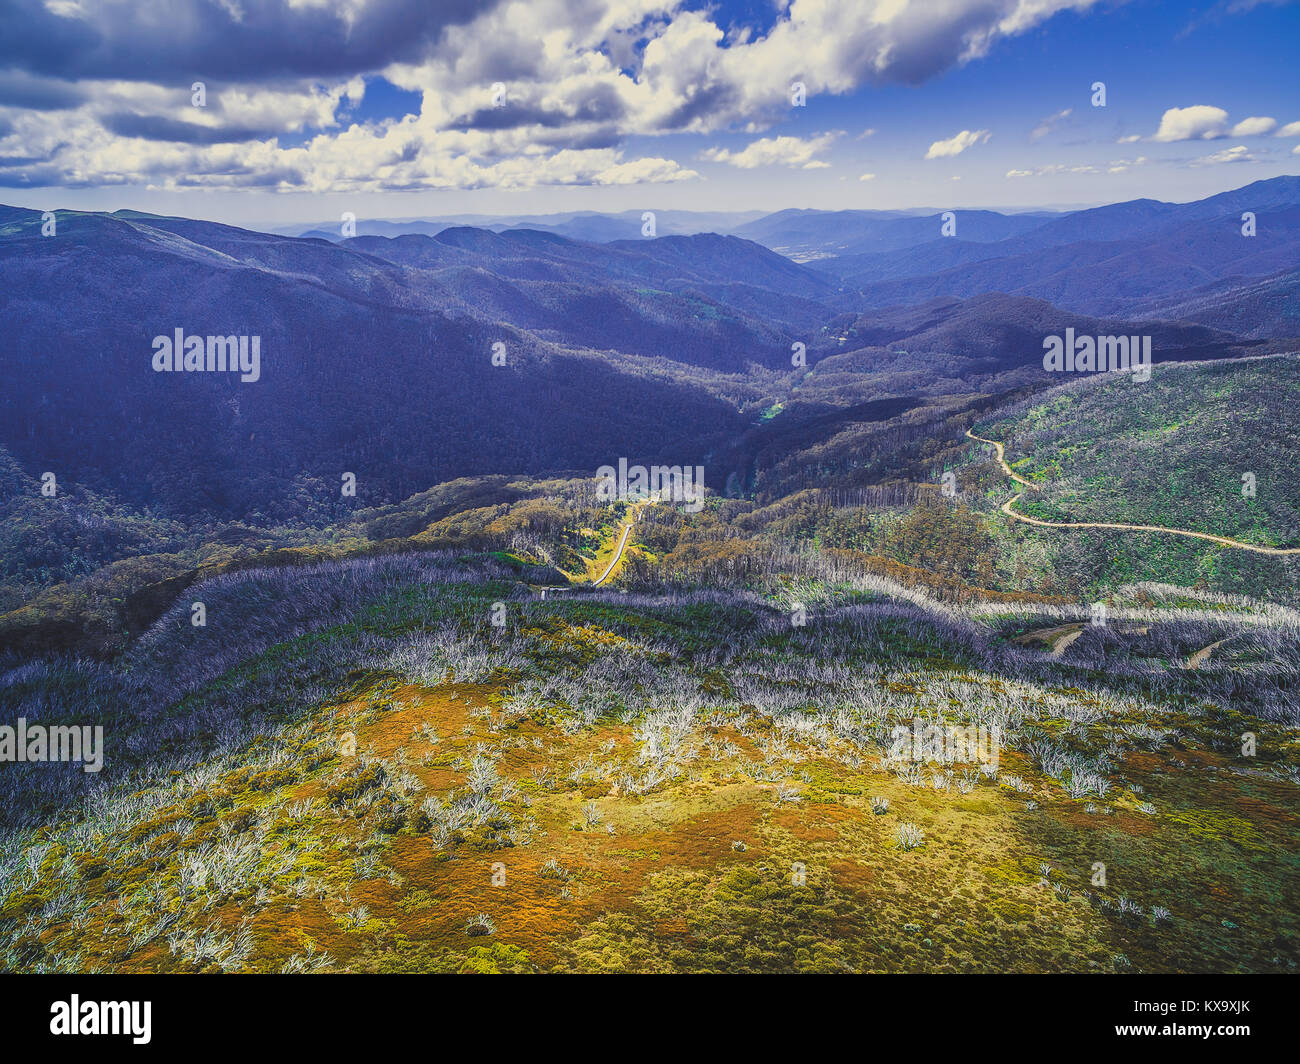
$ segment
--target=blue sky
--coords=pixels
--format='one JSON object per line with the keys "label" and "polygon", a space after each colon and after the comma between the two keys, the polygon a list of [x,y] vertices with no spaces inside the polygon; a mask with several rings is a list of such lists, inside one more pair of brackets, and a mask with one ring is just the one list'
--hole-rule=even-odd
{"label": "blue sky", "polygon": [[[334,5],[263,0],[15,0],[0,19],[0,201],[31,207],[130,208],[264,225],[328,219],[348,209],[363,217],[584,210],[971,207],[1026,209],[1148,197],[1185,201],[1268,177],[1300,172],[1299,4],[1272,0],[1220,0],[1200,4],[1074,0],[793,0],[744,0],[708,5],[670,0],[354,0],[351,25]],[[807,85],[807,106],[790,107],[789,84]],[[1096,81],[1106,84],[1106,107],[1090,103]],[[192,82],[204,82],[203,107],[194,106]]]}

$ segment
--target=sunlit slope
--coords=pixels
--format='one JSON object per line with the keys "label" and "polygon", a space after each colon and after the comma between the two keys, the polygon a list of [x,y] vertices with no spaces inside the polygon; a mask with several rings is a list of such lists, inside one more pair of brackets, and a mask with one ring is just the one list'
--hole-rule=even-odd
{"label": "sunlit slope", "polygon": [[[999,505],[1013,492],[1024,491],[1013,508],[1025,516],[1052,523],[1086,522],[1157,526],[1182,529],[1268,548],[1300,547],[1300,484],[1292,467],[1300,441],[1300,356],[1285,355],[1210,363],[1157,366],[1149,381],[1136,381],[1126,374],[1081,380],[978,423],[974,433],[1003,443],[1008,467],[1033,488],[1000,477],[989,497]],[[1190,586],[1205,582],[1261,594],[1294,588],[1300,567],[1295,558],[1260,555],[1215,542],[1148,531],[1010,527],[1004,519],[1001,531],[1045,544],[1048,550],[1110,555],[1115,567],[1109,579],[1156,578]],[[980,459],[989,458],[988,447],[980,445]]]}
{"label": "sunlit slope", "polygon": [[[966,616],[877,588],[872,601],[837,605],[853,586],[812,599],[803,625],[777,603],[745,594],[536,596],[504,569],[424,556],[226,575],[202,587],[211,625],[195,630],[182,603],[111,667],[51,661],[8,676],[0,700],[34,721],[103,720],[109,749],[101,777],[38,765],[5,775],[0,902],[0,966],[12,970],[200,971],[401,970],[474,971],[962,971],[1289,970],[1296,962],[1297,732],[1286,709],[1284,628],[1295,618],[1145,622],[1084,633],[1062,658],[1014,643],[1013,631],[1061,621],[1056,615]],[[918,718],[939,723],[996,725],[1002,738],[996,766],[891,758],[891,731]],[[1232,664],[1183,669],[1186,651],[1228,634]],[[1242,756],[1241,733],[1260,736],[1255,756]]]}
{"label": "sunlit slope", "polygon": [[1084,382],[1037,401],[1016,416],[991,422],[989,435],[1003,442],[1013,469],[1042,488],[1022,501],[1024,511],[1067,520],[1110,521],[1173,525],[1277,547],[1300,535],[1300,482],[1293,471],[1294,456],[1300,452],[1300,356],[1277,357],[1158,367],[1149,381],[1139,383],[1125,374]]}

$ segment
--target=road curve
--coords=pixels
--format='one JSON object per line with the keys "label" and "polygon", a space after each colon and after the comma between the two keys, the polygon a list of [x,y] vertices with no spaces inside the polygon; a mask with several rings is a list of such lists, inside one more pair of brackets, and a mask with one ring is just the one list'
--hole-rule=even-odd
{"label": "road curve", "polygon": [[992,445],[995,449],[997,459],[1005,474],[1017,482],[1024,485],[1032,490],[1039,490],[1038,486],[1015,473],[1005,460],[1005,454],[1004,445],[997,441],[977,436],[968,429],[965,433],[969,438]]}
{"label": "road curve", "polygon": [[[1278,548],[1259,546],[1212,534],[1163,526],[1102,522],[1052,522],[1026,516],[1014,511],[1013,506],[1025,493],[1019,492],[1002,504],[999,510],[1011,519],[1039,527],[1054,528],[1073,528],[1157,532],[1204,540],[1235,549],[1240,549],[1255,553],[1275,556],[1300,554],[1300,548]],[[1016,481],[1038,491],[1038,487],[1014,473],[1006,463],[1003,444],[976,436],[967,429],[966,435],[975,440],[991,444],[996,448],[998,460],[1004,471]]]}

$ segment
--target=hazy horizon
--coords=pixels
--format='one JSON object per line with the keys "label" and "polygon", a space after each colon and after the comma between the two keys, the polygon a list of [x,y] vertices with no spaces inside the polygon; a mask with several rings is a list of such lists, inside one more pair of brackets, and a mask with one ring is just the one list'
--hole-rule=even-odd
{"label": "hazy horizon", "polygon": [[[801,206],[794,204],[728,208],[680,207],[651,202],[612,208],[574,207],[566,209],[522,208],[515,210],[446,210],[421,213],[364,214],[355,211],[358,222],[408,223],[445,220],[542,218],[586,215],[611,216],[648,210],[657,212],[708,215],[751,215],[755,218],[792,210],[823,213],[854,211],[926,215],[947,210],[995,212],[1009,214],[1070,213],[1141,199],[1176,204],[1195,202],[1277,177],[1300,177],[1300,173],[1285,173],[1256,178],[1248,182],[1222,184],[1203,194],[1167,199],[1156,194],[1074,203],[1014,204],[974,203],[874,205],[870,206]],[[43,202],[39,196],[0,196],[0,206],[42,211],[82,211],[108,214],[124,211],[232,225],[274,233],[283,230],[336,226],[337,219],[303,210],[294,220],[283,216],[240,218],[219,212],[200,213],[191,193],[174,210],[141,206],[134,200],[99,206],[81,206],[60,202]],[[313,207],[319,205],[319,198],[312,198]]]}

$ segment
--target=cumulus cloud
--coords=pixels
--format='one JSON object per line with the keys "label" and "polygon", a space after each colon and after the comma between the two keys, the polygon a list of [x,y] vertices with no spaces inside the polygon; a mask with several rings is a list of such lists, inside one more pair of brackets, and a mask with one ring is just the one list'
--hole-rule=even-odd
{"label": "cumulus cloud", "polygon": [[1276,120],[1271,117],[1258,116],[1244,119],[1235,124],[1231,131],[1231,135],[1235,137],[1261,135],[1265,134],[1273,130],[1277,124]]}
{"label": "cumulus cloud", "polygon": [[1243,144],[1232,148],[1224,149],[1215,153],[1192,160],[1189,165],[1196,166],[1214,165],[1227,163],[1250,162],[1255,161],[1255,157]]}
{"label": "cumulus cloud", "polygon": [[1194,105],[1183,108],[1170,108],[1164,112],[1158,129],[1151,139],[1158,142],[1172,142],[1199,139],[1212,139],[1227,135],[1228,113],[1221,108],[1204,105]]}
{"label": "cumulus cloud", "polygon": [[[1196,105],[1183,108],[1170,108],[1164,112],[1158,130],[1149,140],[1167,143],[1194,140],[1211,140],[1229,136],[1238,137],[1265,135],[1277,127],[1276,119],[1266,116],[1253,116],[1242,119],[1230,126],[1228,112],[1221,108],[1207,105]],[[1300,123],[1293,123],[1277,132],[1278,137],[1287,135],[1287,130],[1294,128],[1295,133],[1300,133]],[[1143,138],[1133,136],[1121,138],[1120,143],[1127,143]]]}
{"label": "cumulus cloud", "polygon": [[[765,32],[733,31],[710,9],[688,8],[685,0],[100,0],[9,0],[0,23],[0,185],[131,183],[324,190],[474,187],[487,183],[686,180],[695,173],[663,158],[625,159],[619,151],[630,137],[745,129],[760,135],[789,111],[790,84],[802,80],[809,96],[847,94],[869,84],[917,83],[986,55],[999,41],[1030,31],[1063,10],[1086,11],[1100,0],[949,0],[940,7],[887,0],[788,0]],[[347,115],[364,92],[363,78],[380,78],[420,98],[418,111],[355,124]],[[766,137],[724,159],[731,165],[824,165],[800,138]],[[191,83],[206,81],[210,106],[201,111],[187,105]],[[56,134],[29,119],[40,110],[57,113]],[[970,144],[938,143],[929,157],[957,154]]]}
{"label": "cumulus cloud", "polygon": [[878,176],[874,173],[864,173],[859,176],[858,180],[861,182],[866,182],[874,180]]}
{"label": "cumulus cloud", "polygon": [[829,167],[829,163],[814,157],[830,146],[837,134],[832,132],[805,139],[792,136],[758,139],[737,153],[721,148],[709,148],[701,154],[707,160],[746,169],[775,165],[808,169]]}
{"label": "cumulus cloud", "polygon": [[925,156],[926,160],[956,156],[974,145],[987,141],[991,135],[988,130],[963,130],[952,137],[945,140],[936,141],[931,144]]}
{"label": "cumulus cloud", "polygon": [[1300,136],[1300,121],[1288,123],[1276,132],[1275,136],[1284,137]]}

